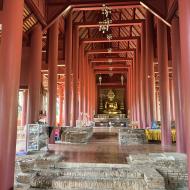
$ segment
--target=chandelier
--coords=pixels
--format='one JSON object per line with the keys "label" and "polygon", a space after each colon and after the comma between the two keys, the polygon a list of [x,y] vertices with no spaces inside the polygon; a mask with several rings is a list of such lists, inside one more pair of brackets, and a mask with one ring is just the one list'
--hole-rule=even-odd
{"label": "chandelier", "polygon": [[108,59],[108,63],[112,63],[112,59]]}
{"label": "chandelier", "polygon": [[109,48],[107,49],[108,53],[112,53],[112,48]]}
{"label": "chandelier", "polygon": [[123,86],[124,82],[124,77],[125,76],[121,75],[121,83]]}
{"label": "chandelier", "polygon": [[107,34],[107,39],[110,40],[112,39],[112,34]]}
{"label": "chandelier", "polygon": [[[113,73],[109,73],[109,76],[112,77],[113,75]],[[112,71],[112,67],[110,67],[109,70]]]}
{"label": "chandelier", "polygon": [[107,19],[111,13],[111,9],[107,6],[105,5],[107,4],[103,4],[102,7],[102,15],[106,15],[105,16]]}
{"label": "chandelier", "polygon": [[103,20],[99,21],[99,31],[101,31],[104,35],[107,31],[108,32],[110,24],[112,23],[111,14],[111,9],[104,4],[102,6],[102,19]]}
{"label": "chandelier", "polygon": [[101,86],[102,80],[102,76],[100,74],[99,79],[99,83]]}

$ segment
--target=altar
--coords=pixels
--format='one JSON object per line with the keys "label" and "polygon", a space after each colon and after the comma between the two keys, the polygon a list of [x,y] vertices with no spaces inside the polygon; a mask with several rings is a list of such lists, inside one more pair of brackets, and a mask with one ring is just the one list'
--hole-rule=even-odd
{"label": "altar", "polygon": [[127,109],[124,103],[125,101],[125,93],[124,89],[120,88],[102,88],[100,89],[99,90],[99,94],[98,109],[97,113],[94,117],[95,126],[100,127],[126,127],[128,123],[128,119],[126,116],[126,111]]}
{"label": "altar", "polygon": [[129,119],[125,117],[127,116],[124,114],[113,114],[115,115],[109,114],[97,114],[97,116],[96,114],[94,118],[95,126],[98,127],[124,127],[128,126],[129,122]]}

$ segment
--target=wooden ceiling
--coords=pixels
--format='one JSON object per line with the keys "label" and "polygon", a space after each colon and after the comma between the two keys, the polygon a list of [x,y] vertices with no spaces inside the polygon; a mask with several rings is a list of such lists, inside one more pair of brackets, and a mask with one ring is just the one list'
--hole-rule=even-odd
{"label": "wooden ceiling", "polygon": [[[121,38],[132,38],[136,37],[140,38],[141,34],[142,24],[144,22],[146,15],[146,11],[145,7],[140,4],[140,1],[130,0],[126,1],[120,0],[81,0],[69,0],[71,1],[63,0],[45,0],[47,13],[44,20],[33,12],[28,8],[26,2],[24,13],[23,31],[29,36],[33,26],[39,22],[47,24],[43,26],[46,29],[57,18],[59,18],[59,29],[60,33],[59,42],[59,66],[64,65],[64,38],[65,24],[64,20],[68,13],[68,12],[72,10],[73,20],[73,26],[79,26],[79,36],[80,40],[86,40],[90,38],[107,38],[99,31],[98,24],[100,20],[101,10],[102,4],[104,3],[112,9],[111,18],[114,23],[110,26],[110,30],[113,38],[117,39]],[[112,59],[116,58],[131,59],[135,59],[135,52],[137,45],[136,40],[124,40],[120,41],[96,43],[87,43],[85,46],[85,50],[89,55],[89,62],[99,59],[103,58]],[[105,61],[102,68],[98,67],[98,63],[94,63],[94,69],[95,73],[106,72],[110,73],[115,71],[123,73],[123,68],[127,66],[128,63],[115,62],[110,64],[111,62]],[[47,51],[47,30],[44,30],[43,39],[43,67],[47,57],[46,55]],[[160,17],[159,18],[164,18],[162,12],[162,5],[159,5],[158,0],[154,0],[156,6],[150,6],[153,12],[157,13]],[[58,78],[58,84],[64,84],[64,69],[59,69]],[[47,81],[48,77],[47,72],[48,67],[42,68],[45,80],[45,86],[47,86]],[[147,5],[151,5],[150,0],[145,0],[141,2],[147,2]],[[105,52],[108,48],[112,48],[112,53]],[[165,18],[170,17],[168,15],[172,15],[172,10],[165,16]],[[33,0],[26,0],[27,3]],[[170,0],[170,5],[172,1],[176,2],[174,0]],[[116,64],[120,65],[118,68]],[[110,67],[112,68],[110,71]]]}

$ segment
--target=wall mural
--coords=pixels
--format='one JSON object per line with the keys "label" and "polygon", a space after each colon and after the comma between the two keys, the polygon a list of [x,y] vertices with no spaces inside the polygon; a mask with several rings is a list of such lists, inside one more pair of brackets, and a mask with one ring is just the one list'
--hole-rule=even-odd
{"label": "wall mural", "polygon": [[125,89],[123,88],[101,88],[100,90],[99,88],[98,105],[98,114],[112,114],[110,115],[119,114],[125,114],[125,97],[124,99]]}

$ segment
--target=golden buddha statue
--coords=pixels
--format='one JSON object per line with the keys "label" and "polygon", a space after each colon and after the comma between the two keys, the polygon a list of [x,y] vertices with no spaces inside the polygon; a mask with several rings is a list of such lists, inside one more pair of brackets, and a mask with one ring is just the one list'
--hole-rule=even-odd
{"label": "golden buddha statue", "polygon": [[113,99],[115,99],[115,95],[113,91],[111,90],[110,89],[107,95],[108,100],[106,101],[104,106],[105,110],[104,109],[103,113],[108,114],[121,114],[121,112],[118,108],[118,103]]}

